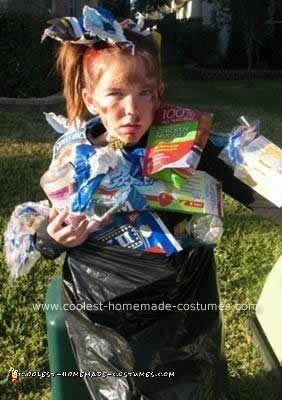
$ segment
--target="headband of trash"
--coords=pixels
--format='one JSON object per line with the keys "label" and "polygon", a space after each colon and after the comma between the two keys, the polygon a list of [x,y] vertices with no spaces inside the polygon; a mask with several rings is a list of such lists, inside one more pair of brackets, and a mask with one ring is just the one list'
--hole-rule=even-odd
{"label": "headband of trash", "polygon": [[130,19],[126,19],[120,23],[116,20],[110,11],[101,7],[92,8],[85,5],[81,17],[65,17],[51,20],[48,22],[52,25],[45,29],[41,41],[42,42],[48,37],[64,43],[71,42],[69,43],[80,44],[88,46],[94,46],[102,41],[110,43],[129,50],[134,54],[135,46],[133,42],[127,39],[124,33],[124,29],[133,31],[143,36],[152,36],[152,40],[158,45],[157,41],[155,41],[150,28],[144,29],[143,30],[145,17],[140,13],[136,14],[137,23]]}

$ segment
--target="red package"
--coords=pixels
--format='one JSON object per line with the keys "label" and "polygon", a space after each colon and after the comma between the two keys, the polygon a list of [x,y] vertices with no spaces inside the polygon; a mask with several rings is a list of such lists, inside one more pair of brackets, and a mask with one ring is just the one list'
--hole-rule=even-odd
{"label": "red package", "polygon": [[200,160],[201,154],[207,142],[212,122],[212,114],[208,113],[201,113],[200,111],[171,105],[163,105],[158,111],[153,125],[150,130],[146,150],[144,164],[144,175],[151,175],[166,168],[171,168],[181,175],[187,177],[193,174]]}

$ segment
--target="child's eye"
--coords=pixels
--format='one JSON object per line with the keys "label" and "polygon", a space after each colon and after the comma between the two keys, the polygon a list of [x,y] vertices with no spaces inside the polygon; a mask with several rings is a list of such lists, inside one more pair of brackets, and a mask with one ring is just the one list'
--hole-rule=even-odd
{"label": "child's eye", "polygon": [[121,97],[122,95],[122,93],[118,91],[111,91],[113,92],[109,92],[108,95],[108,96],[115,97]]}
{"label": "child's eye", "polygon": [[149,89],[147,89],[140,92],[141,97],[142,96],[150,96],[152,93],[153,92]]}

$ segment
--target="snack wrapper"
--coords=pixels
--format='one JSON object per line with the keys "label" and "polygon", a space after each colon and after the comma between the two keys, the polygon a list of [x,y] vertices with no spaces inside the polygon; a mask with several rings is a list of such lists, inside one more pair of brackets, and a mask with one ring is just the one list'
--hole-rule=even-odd
{"label": "snack wrapper", "polygon": [[75,147],[74,162],[75,173],[74,180],[74,194],[70,206],[70,210],[75,213],[79,213],[90,210],[92,206],[91,201],[92,195],[100,184],[105,176],[110,170],[114,170],[118,162],[118,160],[121,156],[120,150],[113,150],[107,146],[105,147],[96,148],[92,145],[81,144]]}
{"label": "snack wrapper", "polygon": [[154,124],[150,129],[145,157],[144,164],[144,175],[152,175],[166,168],[172,168],[181,175],[181,169],[183,169],[182,175],[186,177],[193,175],[199,163],[202,152],[207,142],[212,122],[212,114],[206,113],[200,113],[199,111],[186,108],[167,105],[160,108]]}
{"label": "snack wrapper", "polygon": [[282,150],[262,135],[259,135],[259,120],[249,124],[244,116],[240,117],[242,125],[234,130],[229,138],[228,144],[219,155],[220,158],[234,169],[234,176],[243,182],[278,207],[282,207]]}
{"label": "snack wrapper", "polygon": [[[66,207],[69,207],[71,213],[78,214],[84,213],[91,216],[94,206],[91,200],[93,194],[105,176],[110,170],[115,168],[118,160],[122,156],[119,149],[114,149],[110,146],[100,147],[93,146],[86,137],[86,126],[92,126],[99,122],[99,118],[94,118],[87,124],[80,123],[69,125],[64,117],[49,113],[46,118],[50,125],[58,132],[63,134],[56,142],[53,149],[53,156],[51,164],[48,170],[41,179],[41,185],[54,207],[59,211]],[[80,128],[76,129],[79,124]]]}
{"label": "snack wrapper", "polygon": [[92,217],[91,218],[97,221],[102,221],[115,213],[122,212],[142,211],[149,208],[148,203],[144,197],[136,190],[134,186],[130,186],[119,190],[107,191],[103,191],[103,189],[99,189],[99,194],[97,197],[93,196],[93,210],[91,213]]}
{"label": "snack wrapper", "polygon": [[144,211],[141,213],[136,212],[117,215],[110,224],[92,233],[92,237],[102,242],[112,245],[116,245],[140,251],[166,255],[168,256],[177,251],[183,250],[182,248],[169,231],[161,220],[156,214],[149,211]]}
{"label": "snack wrapper", "polygon": [[5,261],[10,270],[10,275],[9,280],[11,281],[21,275],[28,273],[29,271],[39,258],[41,254],[35,249],[34,242],[34,236],[41,223],[49,216],[50,208],[45,200],[41,202],[28,202],[16,206],[11,216],[4,234],[4,249]]}
{"label": "snack wrapper", "polygon": [[83,144],[91,146],[91,144],[86,137],[85,130],[84,127],[82,130],[74,131],[67,132],[60,137],[56,142],[53,148],[53,154],[51,166],[56,165],[64,165],[69,162],[74,162],[75,156],[75,152],[76,146]]}
{"label": "snack wrapper", "polygon": [[[55,208],[59,211],[68,206],[71,214],[79,214],[83,213],[89,217],[97,221],[101,221],[108,216],[121,211],[143,210],[148,207],[147,200],[132,186],[132,176],[134,182],[137,178],[143,180],[142,173],[142,162],[144,154],[144,149],[138,148],[128,152],[113,148],[109,146],[101,147],[96,147],[86,143],[82,143],[74,141],[69,153],[68,158],[70,162],[65,165],[57,164],[56,161],[51,164],[51,169],[46,172],[41,179],[41,185]],[[114,176],[120,168],[124,171],[120,178],[123,183],[122,187],[115,186],[116,189],[114,193],[106,193],[97,199],[93,196],[99,186],[104,182],[108,181],[107,175],[111,172]],[[71,223],[71,217],[66,222]]]}
{"label": "snack wrapper", "polygon": [[106,174],[100,184],[93,193],[90,203],[89,214],[94,220],[100,221],[113,213],[122,212],[141,211],[149,208],[148,202],[136,188],[136,186],[145,182],[147,178],[142,176],[142,169],[145,150],[142,148],[134,148],[136,149],[124,150],[119,150],[119,157],[116,166]]}

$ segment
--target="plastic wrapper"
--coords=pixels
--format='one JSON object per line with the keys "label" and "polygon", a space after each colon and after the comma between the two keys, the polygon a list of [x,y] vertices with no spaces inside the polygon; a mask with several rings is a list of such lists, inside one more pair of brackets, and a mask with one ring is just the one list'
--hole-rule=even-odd
{"label": "plastic wrapper", "polygon": [[4,236],[4,251],[6,263],[10,270],[10,275],[9,279],[13,280],[19,276],[28,273],[31,268],[40,257],[40,253],[35,249],[34,242],[34,236],[37,230],[44,219],[48,218],[50,210],[48,202],[44,201],[42,202],[29,202],[18,205],[14,210],[8,223]]}
{"label": "plastic wrapper", "polygon": [[243,163],[244,161],[244,154],[245,150],[249,143],[255,139],[259,133],[260,127],[260,122],[257,120],[250,124],[243,115],[237,120],[242,124],[239,126],[234,128],[231,133],[229,137],[228,143],[219,155],[219,158],[223,160],[227,164],[234,168],[236,164]]}
{"label": "plastic wrapper", "polygon": [[144,163],[144,175],[152,175],[166,168],[171,168],[178,173],[186,178],[193,175],[199,163],[202,152],[207,142],[212,122],[212,114],[202,113],[198,111],[185,108],[166,105],[159,110],[154,124],[150,129]]}
{"label": "plastic wrapper", "polygon": [[[58,169],[66,167],[61,165],[61,153],[65,154],[63,160],[69,162],[74,171],[71,179],[53,192],[57,201],[58,193],[63,195],[62,201],[66,200],[66,204],[72,213],[84,213],[90,218],[100,222],[110,217],[114,214],[122,212],[143,211],[148,209],[148,202],[154,208],[154,196],[158,195],[159,208],[165,207],[169,210],[187,212],[201,212],[221,213],[221,201],[218,188],[213,182],[197,178],[197,182],[191,180],[189,188],[180,193],[175,192],[172,188],[160,181],[156,181],[144,175],[144,161],[146,149],[139,147],[114,149],[109,146],[97,147],[87,143],[86,133],[82,129],[81,136],[74,132],[67,131],[56,143],[54,152],[53,167],[59,162]],[[161,112],[166,110],[166,114],[162,116],[162,120],[166,118],[170,120],[172,111],[176,113],[177,119],[191,117],[190,112],[194,118],[196,113],[188,109],[164,107]],[[111,228],[103,224],[104,233]],[[59,121],[54,124],[58,129],[58,122],[64,126],[64,121]],[[69,174],[70,166],[65,175],[70,178]],[[187,192],[195,194],[187,198]],[[118,218],[115,220],[122,224],[122,219]],[[165,251],[170,254],[177,249]],[[185,182],[186,180],[174,173]],[[197,173],[202,178],[204,174]],[[49,192],[49,199],[53,199]],[[194,191],[190,188],[192,184]],[[118,229],[118,225],[113,228]],[[172,208],[168,205],[172,204]]]}
{"label": "plastic wrapper", "polygon": [[86,213],[94,209],[91,200],[93,194],[105,176],[110,170],[115,168],[118,159],[121,155],[118,150],[114,150],[108,147],[95,148],[92,144],[81,144],[73,143],[73,146],[69,148],[69,155],[65,158],[66,164],[57,163],[57,158],[53,161],[49,170],[41,177],[41,185],[43,189],[56,209],[60,212],[63,208],[68,207],[71,213]]}
{"label": "plastic wrapper", "polygon": [[123,30],[121,26],[114,18],[110,11],[100,7],[92,8],[84,5],[83,12],[83,24],[86,31],[90,33],[88,34],[93,37],[97,36],[103,40],[110,40],[114,43],[119,42],[127,42],[129,43],[123,33]]}
{"label": "plastic wrapper", "polygon": [[118,212],[122,212],[143,211],[149,208],[148,204],[144,197],[133,187],[135,186],[130,186],[125,189],[114,191],[109,192],[105,191],[103,195],[103,190],[100,191],[99,196],[92,200],[92,209],[90,212],[91,218],[97,221],[101,221],[110,216]]}
{"label": "plastic wrapper", "polygon": [[48,37],[64,43],[69,42],[77,44],[83,44],[89,46],[101,41],[107,41],[111,43],[117,43],[129,48],[134,52],[134,44],[125,37],[121,26],[115,19],[110,11],[101,7],[91,8],[93,7],[84,6],[82,12],[82,18],[66,17],[58,19],[54,19],[50,21],[52,25],[44,31],[41,41],[44,41]]}
{"label": "plastic wrapper", "polygon": [[[110,399],[115,400],[175,400],[192,399],[218,400],[224,398],[224,385],[226,377],[225,361],[222,352],[222,323],[219,308],[219,297],[212,249],[201,247],[179,252],[169,257],[162,255],[148,254],[116,246],[112,246],[94,241],[89,241],[81,247],[71,250],[63,267],[63,303],[70,305],[66,314],[66,324],[79,371],[104,371],[104,378],[84,376],[90,394],[94,400]],[[157,377],[158,372],[164,375]],[[208,304],[214,306],[207,309]],[[167,376],[170,371],[173,375]]]}
{"label": "plastic wrapper", "polygon": [[148,211],[140,213],[136,212],[117,215],[110,224],[92,233],[91,237],[110,245],[116,245],[131,249],[137,250],[143,252],[147,252],[170,255],[178,251],[182,250],[181,246],[177,242],[158,216],[154,213]]}
{"label": "plastic wrapper", "polygon": [[75,154],[75,150],[77,146],[85,144],[91,146],[90,142],[87,140],[85,132],[85,127],[80,130],[68,131],[61,136],[56,142],[53,148],[53,154],[51,166],[56,165],[64,165],[69,162],[74,162]]}
{"label": "plastic wrapper", "polygon": [[46,120],[49,124],[58,134],[62,134],[78,131],[84,128],[86,124],[83,120],[77,118],[70,124],[67,119],[67,118],[62,115],[58,115],[52,112],[48,113],[44,112],[44,117],[45,115]]}
{"label": "plastic wrapper", "polygon": [[[109,171],[113,171],[117,169],[117,165],[122,166],[123,170],[126,175],[132,174],[135,176],[142,177],[142,161],[144,154],[144,149],[137,149],[129,152],[125,151],[121,152],[119,145],[115,145],[111,139],[108,146],[97,147],[90,143],[86,134],[86,128],[92,128],[100,122],[99,118],[94,118],[86,124],[79,121],[69,125],[63,116],[50,113],[45,115],[48,122],[57,132],[63,134],[56,142],[53,149],[53,156],[49,171],[54,172],[54,178],[52,184],[54,188],[44,188],[44,181],[42,186],[51,201],[57,203],[57,200],[62,203],[60,209],[67,205],[72,213],[85,213],[92,218],[96,203],[92,201],[92,196]],[[124,195],[119,193],[114,200],[115,209],[117,209],[125,203]],[[131,191],[131,182],[125,188],[124,192],[129,194]],[[109,205],[109,199],[105,199],[105,210]],[[99,199],[99,205],[102,205],[103,199]],[[136,204],[136,210],[143,209]],[[66,177],[64,184],[61,174]],[[59,176],[62,182],[58,182],[57,176]],[[64,169],[66,169],[66,173],[62,174]],[[129,202],[132,204],[133,196]],[[123,166],[126,165],[126,173]],[[71,168],[74,172],[71,174]],[[52,196],[53,192],[56,197]]]}
{"label": "plastic wrapper", "polygon": [[80,145],[75,148],[74,165],[75,170],[74,185],[74,194],[70,208],[73,212],[77,212],[81,213],[90,209],[92,205],[90,200],[93,194],[101,183],[106,174],[111,170],[114,170],[121,155],[120,150],[114,150],[108,147],[95,148],[93,145]]}

